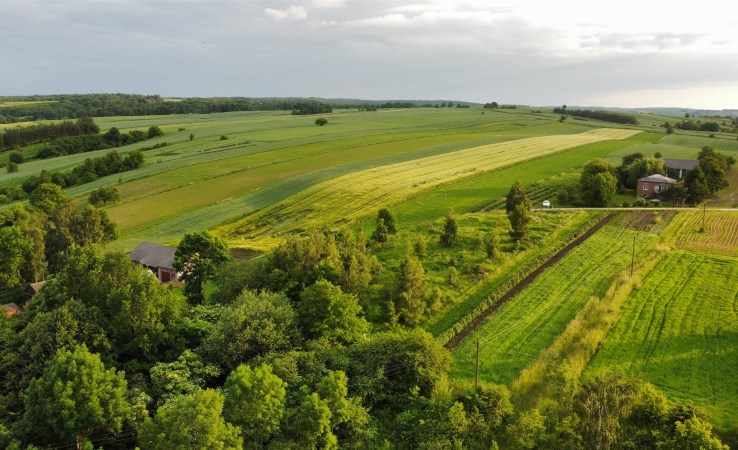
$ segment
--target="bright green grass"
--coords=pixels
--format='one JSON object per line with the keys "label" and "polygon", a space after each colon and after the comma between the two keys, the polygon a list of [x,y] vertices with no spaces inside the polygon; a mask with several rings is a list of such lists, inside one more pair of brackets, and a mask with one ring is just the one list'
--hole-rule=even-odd
{"label": "bright green grass", "polygon": [[[525,186],[545,178],[554,177],[571,168],[580,167],[589,160],[604,157],[613,152],[646,142],[650,142],[661,138],[658,134],[642,133],[623,140],[600,142],[566,150],[560,153],[536,159],[441,186],[433,190],[413,198],[395,207],[398,223],[402,227],[421,227],[428,222],[445,215],[452,207],[456,212],[463,213],[477,210],[486,204],[505,196],[514,182],[519,181]],[[365,232],[370,232],[373,226],[373,221],[367,220],[364,225]]]}
{"label": "bright green grass", "polygon": [[[592,216],[590,212],[579,211],[553,211],[541,213],[534,213],[530,228],[529,243],[519,251],[514,251],[515,245],[506,231],[510,226],[504,211],[497,211],[490,213],[465,214],[459,222],[460,229],[466,228],[466,224],[475,231],[473,239],[483,243],[489,238],[489,234],[493,228],[498,231],[503,249],[507,249],[509,253],[505,253],[503,257],[495,261],[487,260],[484,248],[480,246],[472,257],[463,259],[473,266],[483,267],[487,272],[487,276],[478,278],[476,282],[465,285],[452,302],[430,317],[424,327],[435,336],[445,331],[493,292],[512,275],[560,242],[563,236],[581,228]],[[488,216],[498,219],[493,227],[478,226],[489,220]],[[440,248],[453,256],[459,253],[457,249]],[[437,226],[443,226],[440,219]]]}
{"label": "bright green grass", "polygon": [[676,134],[667,136],[663,139],[663,143],[667,144],[693,148],[696,150],[695,156],[703,146],[710,146],[716,150],[732,153],[738,153],[738,140],[736,140],[734,136],[729,139],[722,139],[688,135]]}
{"label": "bright green grass", "polygon": [[644,280],[640,288],[631,296],[619,321],[610,334],[588,370],[593,371],[621,369],[629,373],[646,379],[677,400],[696,404],[708,410],[711,418],[719,428],[735,428],[738,424],[738,259],[709,255],[704,253],[675,250],[671,252]]}
{"label": "bright green grass", "polygon": [[602,296],[616,275],[630,264],[633,239],[637,235],[636,257],[644,255],[654,247],[658,239],[655,235],[625,230],[612,225],[606,225],[552,267],[539,276],[536,280],[494,314],[479,328],[472,333],[453,353],[452,377],[470,379],[474,377],[476,339],[480,340],[481,358],[480,378],[486,381],[509,384],[518,376],[520,371],[536,359],[541,351],[549,346],[591,296]]}

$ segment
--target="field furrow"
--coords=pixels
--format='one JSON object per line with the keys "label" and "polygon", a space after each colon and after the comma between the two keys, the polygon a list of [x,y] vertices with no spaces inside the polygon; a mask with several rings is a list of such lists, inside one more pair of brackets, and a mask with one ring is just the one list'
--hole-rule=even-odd
{"label": "field furrow", "polygon": [[653,249],[658,239],[655,235],[627,230],[610,225],[606,225],[578,247],[573,250],[556,265],[547,270],[517,296],[511,300],[492,316],[454,351],[453,375],[460,378],[472,378],[474,374],[476,338],[480,341],[482,366],[480,370],[480,377],[485,380],[501,383],[509,383],[518,376],[519,372],[534,360],[542,350],[549,346],[592,295],[601,295],[608,287],[616,275],[630,265],[633,237],[637,235],[636,258],[645,255]]}
{"label": "field furrow", "polygon": [[650,381],[675,399],[696,404],[706,408],[719,426],[738,426],[738,312],[735,307],[738,296],[738,259],[679,250],[674,250],[644,279],[642,285],[630,298],[621,317],[587,370],[593,371],[621,369]]}

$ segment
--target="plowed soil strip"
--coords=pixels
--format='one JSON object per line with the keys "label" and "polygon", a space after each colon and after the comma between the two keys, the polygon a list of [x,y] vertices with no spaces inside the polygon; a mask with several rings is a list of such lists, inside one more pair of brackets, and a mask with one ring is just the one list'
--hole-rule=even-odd
{"label": "plowed soil strip", "polygon": [[532,272],[506,293],[494,304],[475,319],[448,342],[444,345],[448,350],[452,350],[459,346],[464,339],[476,329],[484,323],[486,319],[490,316],[509,300],[513,298],[532,282],[546,269],[553,266],[573,249],[583,242],[614,218],[616,214],[612,213],[605,217],[579,237],[575,239]]}

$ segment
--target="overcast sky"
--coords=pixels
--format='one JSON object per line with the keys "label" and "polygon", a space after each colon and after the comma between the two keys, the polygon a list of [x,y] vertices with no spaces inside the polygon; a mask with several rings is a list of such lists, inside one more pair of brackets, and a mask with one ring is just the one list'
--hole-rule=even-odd
{"label": "overcast sky", "polygon": [[195,0],[133,1],[29,1],[0,0],[0,95],[117,92],[179,96],[308,96],[374,99],[442,99],[539,105],[672,106],[703,108],[738,108],[738,18],[733,1],[566,1],[422,1],[369,0],[215,1]]}

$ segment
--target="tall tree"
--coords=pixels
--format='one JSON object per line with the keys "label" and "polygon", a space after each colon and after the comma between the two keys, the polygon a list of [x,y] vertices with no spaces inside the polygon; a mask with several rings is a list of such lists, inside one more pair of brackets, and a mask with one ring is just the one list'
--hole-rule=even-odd
{"label": "tall tree", "polygon": [[513,211],[519,204],[525,204],[526,208],[530,210],[530,201],[527,196],[525,190],[522,185],[519,181],[515,181],[508,192],[506,199],[506,212],[509,213]]}
{"label": "tall tree", "polygon": [[264,364],[255,369],[243,364],[230,374],[225,384],[225,398],[223,415],[228,422],[241,428],[244,438],[253,442],[258,446],[263,445],[271,436],[279,431],[281,421],[285,411],[286,383],[273,373],[269,365]]}
{"label": "tall tree", "polygon": [[595,159],[585,164],[580,179],[580,188],[583,201],[588,206],[593,206],[602,207],[606,206],[610,198],[615,192],[617,185],[617,181],[615,175],[615,168],[607,162],[601,159]]}
{"label": "tall tree", "polygon": [[67,196],[64,190],[59,185],[52,183],[41,183],[38,187],[31,192],[29,199],[31,205],[48,214],[60,206],[67,201]]}
{"label": "tall tree", "polygon": [[526,203],[519,203],[512,211],[507,214],[511,225],[510,235],[515,241],[519,241],[528,236],[529,232],[528,225],[531,219],[529,208],[526,207]]}
{"label": "tall tree", "polygon": [[88,437],[98,433],[119,432],[131,415],[131,408],[126,400],[127,384],[123,374],[112,369],[105,368],[98,355],[90,353],[85,345],[80,345],[73,351],[61,350],[49,364],[40,378],[32,381],[26,393],[26,410],[23,420],[26,431],[33,443],[57,443],[75,440],[79,450]]}
{"label": "tall tree", "polygon": [[444,227],[443,231],[440,236],[440,242],[441,244],[449,247],[454,245],[457,239],[458,235],[458,227],[456,217],[452,210],[450,211],[445,218]]}
{"label": "tall tree", "polygon": [[182,274],[181,278],[185,283],[184,293],[192,303],[201,303],[204,298],[202,287],[202,283],[213,276],[218,266],[230,260],[226,244],[223,240],[205,231],[190,234],[186,234],[178,246],[175,253],[174,268]]}
{"label": "tall tree", "polygon": [[288,298],[283,294],[265,292],[255,293],[246,289],[232,307],[224,310],[218,319],[212,331],[202,344],[202,352],[207,359],[216,363],[227,372],[235,370],[240,364],[248,362],[252,358],[274,352],[285,351],[293,347],[298,340],[299,334],[295,322],[295,312]]}
{"label": "tall tree", "polygon": [[378,211],[377,216],[377,223],[381,219],[383,220],[389,234],[397,234],[396,218],[393,212],[387,208],[383,208]]}
{"label": "tall tree", "polygon": [[243,446],[243,441],[239,434],[238,428],[225,422],[221,414],[223,409],[224,399],[223,395],[213,390],[208,389],[198,391],[193,394],[182,396],[171,404],[168,408],[160,407],[153,418],[147,418],[141,427],[139,433],[139,444],[142,450],[168,450],[172,449],[213,450],[241,450]]}
{"label": "tall tree", "polygon": [[297,308],[298,318],[306,336],[312,339],[325,339],[332,344],[347,345],[357,341],[366,335],[369,331],[370,325],[361,315],[362,309],[355,295],[342,292],[341,288],[325,280],[320,280],[306,288],[301,294],[301,299]]}

